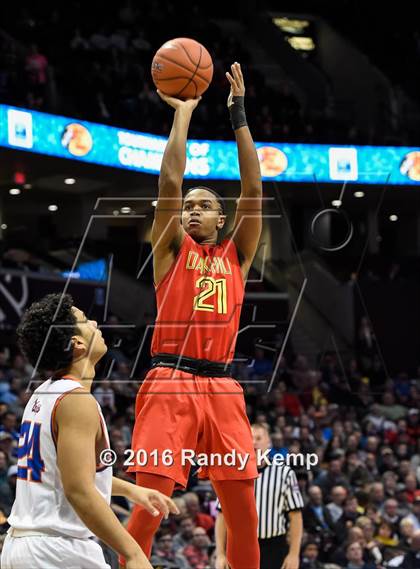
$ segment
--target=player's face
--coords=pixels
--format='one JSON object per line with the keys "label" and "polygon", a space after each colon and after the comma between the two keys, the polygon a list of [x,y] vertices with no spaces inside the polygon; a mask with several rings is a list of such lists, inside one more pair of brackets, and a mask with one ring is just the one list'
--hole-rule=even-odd
{"label": "player's face", "polygon": [[77,320],[77,329],[79,333],[77,336],[78,340],[84,345],[85,351],[84,357],[88,357],[92,361],[96,363],[106,352],[107,348],[101,332],[97,326],[97,322],[93,320],[89,320],[82,310],[72,306],[72,310]]}
{"label": "player's face", "polygon": [[223,227],[225,222],[226,216],[222,214],[221,208],[215,196],[210,192],[204,189],[198,188],[189,192],[184,201],[182,213],[182,224],[185,231],[195,240],[200,241],[210,237]]}

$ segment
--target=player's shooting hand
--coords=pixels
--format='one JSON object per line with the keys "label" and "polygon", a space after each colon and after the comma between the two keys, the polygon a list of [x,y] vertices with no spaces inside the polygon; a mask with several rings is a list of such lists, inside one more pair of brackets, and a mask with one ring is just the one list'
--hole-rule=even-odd
{"label": "player's shooting hand", "polygon": [[197,98],[193,99],[182,100],[165,94],[158,89],[157,92],[160,98],[169,105],[176,110],[183,108],[192,112],[196,107],[201,99],[201,96]]}
{"label": "player's shooting hand", "polygon": [[281,568],[282,569],[299,569],[299,557],[300,556],[289,553],[284,560],[283,564]]}
{"label": "player's shooting hand", "polygon": [[240,64],[236,62],[231,65],[231,73],[226,72],[226,76],[230,84],[230,91],[227,104],[229,108],[232,104],[232,98],[235,96],[244,96],[245,92],[245,86]]}
{"label": "player's shooting hand", "polygon": [[176,505],[171,498],[156,490],[141,487],[132,485],[133,487],[130,492],[129,499],[133,502],[145,508],[151,515],[156,516],[160,513],[163,514],[165,519],[167,519],[170,513],[179,515],[180,513]]}

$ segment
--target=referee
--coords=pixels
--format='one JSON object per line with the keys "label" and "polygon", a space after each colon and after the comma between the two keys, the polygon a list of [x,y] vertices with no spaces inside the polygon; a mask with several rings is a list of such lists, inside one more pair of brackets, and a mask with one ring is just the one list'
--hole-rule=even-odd
{"label": "referee", "polygon": [[[260,569],[298,569],[303,528],[302,515],[303,501],[294,471],[285,464],[277,464],[271,459],[267,462],[263,457],[258,467],[259,475],[255,483],[256,505],[259,519],[258,532],[260,551]],[[227,530],[219,502],[216,508],[220,511],[216,521],[215,533],[216,545],[216,569],[229,569],[226,554]],[[261,451],[262,456],[271,446],[269,432],[264,424],[253,424],[252,429],[255,451]],[[289,539],[285,540],[287,531],[289,531]]]}

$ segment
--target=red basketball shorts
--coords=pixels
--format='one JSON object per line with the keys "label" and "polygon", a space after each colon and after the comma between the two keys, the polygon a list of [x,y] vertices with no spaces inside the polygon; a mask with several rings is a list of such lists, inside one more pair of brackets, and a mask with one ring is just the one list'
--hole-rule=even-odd
{"label": "red basketball shorts", "polygon": [[247,417],[243,390],[240,384],[232,378],[219,378],[198,376],[179,370],[163,367],[156,367],[149,371],[139,390],[136,401],[136,417],[132,440],[132,456],[127,471],[153,473],[170,478],[185,488],[193,459],[199,466],[198,477],[219,480],[252,479],[258,476],[250,424]]}

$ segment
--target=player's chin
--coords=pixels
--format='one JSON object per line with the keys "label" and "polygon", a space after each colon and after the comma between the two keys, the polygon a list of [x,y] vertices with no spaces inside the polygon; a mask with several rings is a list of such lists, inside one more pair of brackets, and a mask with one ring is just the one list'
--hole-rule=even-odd
{"label": "player's chin", "polygon": [[185,231],[192,237],[197,238],[201,236],[202,232],[202,228],[201,224],[186,224],[186,226],[184,226]]}

